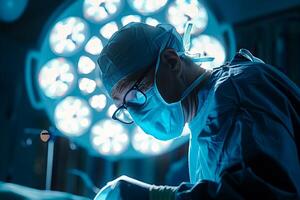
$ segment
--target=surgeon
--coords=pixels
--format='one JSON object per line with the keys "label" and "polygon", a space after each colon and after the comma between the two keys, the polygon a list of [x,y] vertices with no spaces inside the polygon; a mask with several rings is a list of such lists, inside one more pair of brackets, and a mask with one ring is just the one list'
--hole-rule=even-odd
{"label": "surgeon", "polygon": [[164,199],[168,200],[205,199],[300,199],[300,165],[299,161],[300,115],[300,89],[282,73],[254,56],[247,50],[241,49],[230,62],[212,70],[201,68],[201,63],[213,61],[211,57],[203,57],[199,54],[190,54],[189,49],[192,24],[188,23],[183,39],[171,25],[159,25],[155,27],[140,23],[131,23],[114,34],[103,49],[98,61],[104,86],[118,108],[111,118],[125,124],[135,123],[147,133],[161,140],[173,139],[181,135],[184,126],[187,122],[191,131],[189,153],[189,166],[190,182],[181,184],[176,187],[151,185],[123,176],[109,183],[95,196],[96,200],[107,199],[111,200],[118,199]]}

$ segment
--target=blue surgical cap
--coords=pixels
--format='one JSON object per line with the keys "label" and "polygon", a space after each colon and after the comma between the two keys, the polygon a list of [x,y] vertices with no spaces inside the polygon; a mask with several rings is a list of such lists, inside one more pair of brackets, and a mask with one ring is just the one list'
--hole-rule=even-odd
{"label": "blue surgical cap", "polygon": [[102,80],[104,86],[109,94],[111,94],[112,90],[116,83],[127,76],[136,72],[147,68],[158,59],[162,50],[166,48],[171,48],[180,53],[184,52],[183,42],[181,37],[174,27],[168,24],[160,24],[155,27],[142,23],[130,23],[122,28],[113,35],[103,49],[98,59],[98,63],[100,68],[100,77]]}

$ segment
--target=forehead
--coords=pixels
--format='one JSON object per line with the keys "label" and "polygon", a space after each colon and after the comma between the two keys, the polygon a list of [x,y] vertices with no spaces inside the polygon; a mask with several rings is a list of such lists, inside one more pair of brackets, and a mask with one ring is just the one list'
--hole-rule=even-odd
{"label": "forehead", "polygon": [[141,70],[130,75],[125,77],[116,83],[112,90],[111,95],[112,99],[115,101],[122,101],[125,94],[135,83],[140,77],[141,75]]}
{"label": "forehead", "polygon": [[150,81],[151,82],[153,78],[155,69],[154,67],[151,67],[144,69],[134,73],[122,79],[118,82],[116,84],[113,88],[112,91],[111,96],[117,105],[118,104],[119,104],[121,100],[121,104],[125,95],[137,82],[141,81],[146,83]]}

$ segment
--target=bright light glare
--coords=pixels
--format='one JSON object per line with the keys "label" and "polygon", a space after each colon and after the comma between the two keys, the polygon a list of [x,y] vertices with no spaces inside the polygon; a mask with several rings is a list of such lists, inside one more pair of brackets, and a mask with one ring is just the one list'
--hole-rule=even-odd
{"label": "bright light glare", "polygon": [[83,100],[77,97],[76,97],[71,96],[67,97],[58,104],[55,109],[54,117],[56,126],[60,131],[66,135],[71,136],[79,136],[83,134],[89,127],[91,123],[91,113],[89,108],[86,102]]}
{"label": "bright light glare", "polygon": [[187,123],[186,123],[183,130],[182,135],[183,136],[189,135],[191,132],[191,131]]}
{"label": "bright light glare", "polygon": [[166,5],[166,4],[168,0],[132,0],[130,5],[138,12],[142,13],[143,14],[149,14],[157,11]]}
{"label": "bright light glare", "polygon": [[208,17],[207,12],[203,5],[202,5],[197,1],[199,0],[176,0],[176,2],[171,5],[168,10],[168,13],[167,18],[170,23],[176,27],[177,31],[181,34],[183,34],[186,22],[188,21],[192,21],[195,25],[192,31],[193,35],[195,33],[201,32],[205,29],[207,25]]}
{"label": "bright light glare", "polygon": [[162,141],[158,140],[152,136],[147,134],[143,132],[141,128],[137,127],[136,130],[133,135],[132,142],[134,149],[144,154],[148,154],[150,155],[162,153],[164,151],[168,148],[172,141],[171,140],[167,141]]}
{"label": "bright light glare", "polygon": [[99,22],[109,18],[110,17],[116,13],[121,4],[121,0],[85,0],[83,5],[83,9],[84,17],[93,22]]}
{"label": "bright light glare", "polygon": [[[103,87],[103,84],[99,76],[98,76],[95,78],[96,85],[98,86],[99,88],[102,88]],[[98,71],[99,70],[99,68],[96,68],[96,71]],[[100,74],[96,72],[96,74]],[[97,70],[98,69],[98,70]]]}
{"label": "bright light glare", "polygon": [[87,37],[88,28],[84,21],[80,18],[76,17],[69,17],[65,19],[56,23],[50,34],[49,41],[50,39],[50,46],[53,52],[60,55],[66,55],[72,53],[77,50],[82,46],[85,41]]}
{"label": "bright light glare", "polygon": [[107,103],[107,100],[105,95],[103,94],[99,94],[101,95],[96,95],[92,96],[89,100],[89,102],[92,108],[93,108],[98,111],[102,111],[105,107]]}
{"label": "bright light glare", "polygon": [[117,109],[116,105],[112,104],[108,109],[107,113],[108,117],[112,117],[113,114]]}
{"label": "bright light glare", "polygon": [[51,98],[55,98],[64,96],[70,89],[74,81],[75,77],[73,67],[66,59],[62,58],[57,58],[49,61],[41,68],[38,79],[40,88],[41,88],[45,95]]}
{"label": "bright light glare", "polygon": [[93,55],[99,55],[102,49],[103,49],[103,45],[101,41],[98,37],[94,36],[87,42],[87,43],[85,47],[85,51]]}
{"label": "bright light glare", "polygon": [[118,32],[118,27],[116,23],[117,22],[112,22],[108,23],[105,25],[100,29],[100,33],[104,38],[109,39],[117,30]]}
{"label": "bright light glare", "polygon": [[[102,73],[97,61],[102,50],[106,44],[122,26],[125,26],[132,22],[142,22],[154,27],[161,23],[168,23],[173,25],[179,33],[183,34],[188,20],[194,23],[190,44],[187,54],[199,53],[204,57],[215,57],[214,61],[201,63],[201,67],[210,69],[222,65],[225,61],[226,57],[224,37],[221,33],[223,29],[211,31],[223,27],[218,21],[203,1],[197,0],[82,0],[74,1],[62,12],[57,14],[54,22],[45,33],[45,39],[42,43],[41,52],[28,55],[27,67],[33,67],[31,60],[36,59],[38,65],[32,76],[26,76],[27,82],[33,78],[37,78],[39,99],[43,102],[39,104],[30,96],[34,106],[38,108],[43,106],[49,117],[60,132],[92,152],[109,160],[128,158],[138,158],[159,155],[177,147],[183,143],[192,135],[186,123],[180,137],[173,140],[163,141],[145,133],[137,124],[125,125],[111,118],[115,111],[116,117],[121,121],[129,122],[131,117],[125,109],[120,109],[116,112],[117,108],[110,96],[105,88],[105,84],[102,80]],[[138,98],[133,103],[141,103],[142,98]],[[29,89],[29,95],[33,95],[30,86]],[[134,93],[130,96],[140,95]]]}
{"label": "bright light glare", "polygon": [[94,91],[96,88],[96,82],[93,80],[86,78],[81,78],[79,81],[79,89],[85,94],[89,94],[93,92],[94,92]]}
{"label": "bright light glare", "polygon": [[214,57],[215,58],[213,62],[206,62],[201,64],[201,67],[206,68],[212,68],[221,66],[225,61],[226,56],[224,47],[223,46],[217,39],[211,36],[207,35],[200,35],[199,37],[192,39],[192,42],[191,53],[201,53],[201,55],[206,56]]}
{"label": "bright light glare", "polygon": [[79,73],[84,74],[88,74],[94,70],[96,65],[95,64],[89,57],[85,56],[81,56],[79,59],[78,64],[78,69]]}
{"label": "bright light glare", "polygon": [[160,22],[157,20],[153,18],[149,17],[147,19],[146,17],[145,23],[149,25],[154,26],[158,25]]}
{"label": "bright light glare", "polygon": [[117,155],[121,153],[126,150],[127,147],[129,142],[128,134],[125,128],[119,123],[115,122],[111,120],[104,120],[97,123],[92,127],[91,133],[91,139],[93,147],[100,153],[104,155]]}
{"label": "bright light glare", "polygon": [[141,17],[137,15],[127,15],[129,16],[124,16],[121,20],[123,26],[124,26],[132,22],[141,22]]}

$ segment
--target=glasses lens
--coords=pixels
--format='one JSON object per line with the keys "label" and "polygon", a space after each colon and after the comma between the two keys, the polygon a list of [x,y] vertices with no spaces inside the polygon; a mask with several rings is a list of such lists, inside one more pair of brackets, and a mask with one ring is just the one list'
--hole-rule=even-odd
{"label": "glasses lens", "polygon": [[126,96],[125,101],[128,106],[139,106],[144,105],[146,101],[146,97],[144,93],[143,94],[140,90],[134,89],[130,91]]}
{"label": "glasses lens", "polygon": [[118,109],[115,114],[115,118],[116,118],[120,121],[124,123],[129,124],[133,123],[133,120],[128,111],[125,107]]}

